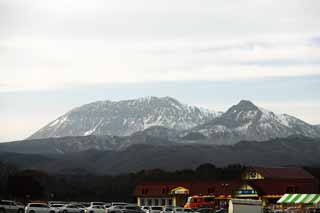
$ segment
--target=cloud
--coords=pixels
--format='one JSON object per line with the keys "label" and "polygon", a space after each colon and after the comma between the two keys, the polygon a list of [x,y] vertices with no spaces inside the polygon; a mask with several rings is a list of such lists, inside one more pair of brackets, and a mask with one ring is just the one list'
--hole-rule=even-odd
{"label": "cloud", "polygon": [[114,2],[78,0],[76,4],[70,0],[51,1],[47,0],[2,0],[0,6],[0,73],[2,77],[0,81],[0,91],[53,89],[67,86],[87,84],[168,81],[203,80],[232,80],[284,76],[319,75],[320,48],[316,41],[320,33],[318,29],[320,17],[318,10],[320,6],[319,1],[283,1],[277,4],[267,1],[219,1],[205,0],[196,3],[188,0],[178,0],[173,2],[168,0],[160,1],[139,0],[134,2],[127,0]]}
{"label": "cloud", "polygon": [[69,40],[65,39],[53,40],[46,38],[25,37],[8,40],[3,40],[0,44],[5,50],[0,55],[2,59],[0,63],[2,77],[0,90],[5,91],[31,89],[50,89],[67,86],[84,84],[141,82],[164,81],[209,80],[235,80],[270,77],[316,75],[320,75],[320,47],[307,44],[307,38],[288,36],[285,41],[281,39],[268,41],[256,40],[238,40],[214,42],[210,40],[204,40],[197,42],[188,40],[178,41],[172,41],[134,42],[118,43],[101,40]]}

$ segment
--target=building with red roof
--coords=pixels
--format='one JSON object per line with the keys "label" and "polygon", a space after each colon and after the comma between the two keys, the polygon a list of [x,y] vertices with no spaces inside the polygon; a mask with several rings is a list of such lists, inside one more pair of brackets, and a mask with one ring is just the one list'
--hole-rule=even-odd
{"label": "building with red roof", "polygon": [[162,206],[168,205],[179,206],[183,206],[189,196],[200,195],[210,195],[215,197],[217,207],[225,207],[229,199],[234,198],[242,198],[259,199],[263,201],[264,205],[274,203],[282,196],[287,193],[317,193],[318,185],[318,180],[302,168],[282,167],[274,168],[252,167],[245,170],[238,179],[225,181],[219,180],[211,180],[203,181],[199,180],[183,181],[149,181],[141,182],[135,187],[134,195],[137,199],[138,205],[145,206],[151,205]]}

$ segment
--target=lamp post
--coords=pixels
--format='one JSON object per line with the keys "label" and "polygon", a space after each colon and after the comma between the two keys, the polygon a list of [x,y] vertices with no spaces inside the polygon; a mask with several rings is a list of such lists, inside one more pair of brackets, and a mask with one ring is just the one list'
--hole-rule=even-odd
{"label": "lamp post", "polygon": [[226,208],[227,204],[227,198],[228,196],[226,192],[226,188],[230,185],[227,183],[222,183],[221,185],[223,189],[223,194],[224,198],[223,202],[223,206],[220,205],[220,209],[221,207]]}

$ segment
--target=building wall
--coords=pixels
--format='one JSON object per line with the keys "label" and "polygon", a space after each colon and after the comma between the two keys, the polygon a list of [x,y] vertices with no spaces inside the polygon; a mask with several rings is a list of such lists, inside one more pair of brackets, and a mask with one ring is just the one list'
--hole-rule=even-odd
{"label": "building wall", "polygon": [[175,199],[171,197],[137,197],[137,205],[140,206],[175,206]]}

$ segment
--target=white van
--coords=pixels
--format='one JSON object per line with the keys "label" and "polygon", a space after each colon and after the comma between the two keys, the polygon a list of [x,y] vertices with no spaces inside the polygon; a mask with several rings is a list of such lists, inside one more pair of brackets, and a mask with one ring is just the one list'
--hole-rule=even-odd
{"label": "white van", "polygon": [[233,199],[229,201],[229,206],[228,213],[263,213],[262,201],[260,200],[242,199]]}

